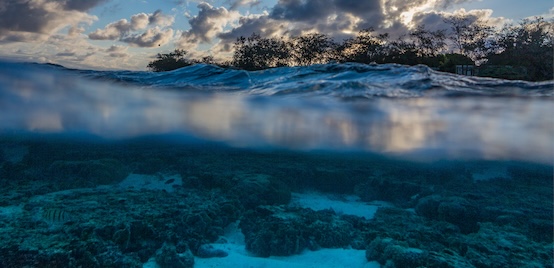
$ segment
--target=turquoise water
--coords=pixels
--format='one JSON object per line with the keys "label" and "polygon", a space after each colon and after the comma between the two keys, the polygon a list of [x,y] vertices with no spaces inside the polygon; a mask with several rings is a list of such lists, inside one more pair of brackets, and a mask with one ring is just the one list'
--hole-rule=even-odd
{"label": "turquoise water", "polygon": [[[231,248],[229,226],[236,225],[243,238],[238,245],[248,256],[268,260],[284,256],[295,256],[330,249],[346,249],[361,253],[358,264],[392,267],[551,267],[553,260],[553,197],[554,111],[552,82],[534,83],[467,77],[436,72],[422,66],[336,64],[249,72],[199,65],[165,73],[69,70],[58,66],[0,62],[0,237],[0,267],[138,267],[150,265],[164,267],[202,267],[210,259],[232,260],[238,254]],[[321,208],[311,207],[300,197],[318,195],[329,199]],[[257,259],[244,259],[245,265],[261,267]]]}

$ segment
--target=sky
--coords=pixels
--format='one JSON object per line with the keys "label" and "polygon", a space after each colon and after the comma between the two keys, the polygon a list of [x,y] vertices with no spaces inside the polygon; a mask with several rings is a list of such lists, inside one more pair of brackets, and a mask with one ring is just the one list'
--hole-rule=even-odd
{"label": "sky", "polygon": [[0,0],[0,59],[9,60],[56,63],[73,68],[102,70],[107,69],[146,70],[146,65],[159,53],[168,53],[177,48],[188,50],[190,56],[196,58],[209,55],[219,60],[229,59],[235,39],[240,36],[249,36],[254,32],[266,37],[285,37],[317,32],[327,34],[339,42],[365,28],[372,27],[378,32],[387,32],[393,37],[405,34],[416,25],[424,24],[428,29],[448,28],[443,19],[453,14],[464,14],[500,26],[506,23],[516,23],[525,18],[536,16],[554,18],[554,0],[329,0],[108,0]]}

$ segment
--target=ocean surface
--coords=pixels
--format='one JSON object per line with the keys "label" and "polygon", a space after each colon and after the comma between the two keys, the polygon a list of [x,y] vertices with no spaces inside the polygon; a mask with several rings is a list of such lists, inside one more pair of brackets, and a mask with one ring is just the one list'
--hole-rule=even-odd
{"label": "ocean surface", "polygon": [[328,267],[553,267],[554,80],[538,83],[463,76],[435,71],[425,66],[338,64],[277,68],[252,72],[200,64],[168,72],[76,70],[48,64],[0,62],[0,240],[0,267],[206,267],[229,264],[246,267],[326,267],[320,261],[325,255]]}

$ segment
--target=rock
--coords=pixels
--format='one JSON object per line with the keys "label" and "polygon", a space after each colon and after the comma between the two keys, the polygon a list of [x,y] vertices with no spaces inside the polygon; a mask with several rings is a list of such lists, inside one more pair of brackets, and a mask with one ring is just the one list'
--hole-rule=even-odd
{"label": "rock", "polygon": [[418,267],[425,266],[428,256],[428,252],[424,250],[416,248],[405,247],[398,245],[391,245],[385,249],[384,255],[392,260],[396,267]]}
{"label": "rock", "polygon": [[366,257],[368,261],[377,261],[386,267],[416,267],[425,266],[429,255],[427,251],[422,249],[409,247],[404,244],[389,238],[375,238],[369,245],[366,251]]}
{"label": "rock", "polygon": [[461,232],[466,234],[476,232],[479,228],[478,224],[479,218],[478,219],[479,213],[477,207],[471,204],[466,199],[458,197],[450,197],[445,200],[441,202],[438,208],[438,215],[439,219],[457,225],[460,229]]}
{"label": "rock", "polygon": [[472,204],[464,198],[458,197],[448,197],[444,198],[437,195],[433,195],[420,199],[415,209],[417,214],[435,220],[442,220],[453,224],[459,227],[461,232],[465,234],[475,232],[479,229],[478,223],[480,214],[477,206]]}
{"label": "rock", "polygon": [[441,252],[430,252],[427,263],[427,267],[448,268],[473,268],[476,267],[467,260],[459,255],[455,252],[450,250],[445,250]]}
{"label": "rock", "polygon": [[364,201],[373,201],[377,200],[391,202],[397,204],[402,205],[411,200],[412,197],[418,195],[422,190],[421,184],[404,181],[400,181],[396,179],[387,177],[371,177],[365,182],[356,185],[355,192]]}
{"label": "rock", "polygon": [[441,202],[441,197],[437,195],[432,195],[420,199],[417,204],[415,208],[416,213],[421,216],[431,219],[438,219],[438,208]]}
{"label": "rock", "polygon": [[156,253],[155,259],[157,264],[162,268],[192,268],[194,265],[194,257],[192,253],[188,250],[183,253],[177,253],[175,246],[170,244],[164,243],[163,245]]}
{"label": "rock", "polygon": [[394,245],[394,240],[391,238],[375,238],[368,246],[366,250],[366,259],[369,261],[376,261],[380,263],[380,264],[384,264],[386,263],[386,259],[384,255],[384,252],[386,248],[390,245]]}
{"label": "rock", "polygon": [[286,256],[298,254],[307,248],[311,249],[328,248],[336,248],[352,246],[352,242],[360,240],[361,233],[355,229],[349,221],[329,210],[319,211],[314,211],[310,209],[290,208],[275,209],[274,207],[259,207],[255,211],[251,211],[245,214],[239,225],[245,237],[246,249],[255,254],[261,257],[276,256]]}
{"label": "rock", "polygon": [[61,188],[65,188],[94,187],[100,185],[119,183],[121,181],[127,176],[128,172],[121,163],[121,162],[115,159],[97,159],[99,160],[76,161],[55,161],[49,166],[47,174],[61,185]]}
{"label": "rock", "polygon": [[240,174],[235,176],[234,180],[238,181],[237,185],[231,188],[230,192],[238,197],[241,202],[246,209],[254,208],[260,205],[276,205],[289,203],[291,199],[291,192],[288,186],[279,180],[264,174]]}
{"label": "rock", "polygon": [[533,240],[540,242],[546,242],[550,243],[554,241],[553,234],[554,227],[554,223],[550,220],[537,219],[533,219],[529,221],[528,226],[530,235]]}

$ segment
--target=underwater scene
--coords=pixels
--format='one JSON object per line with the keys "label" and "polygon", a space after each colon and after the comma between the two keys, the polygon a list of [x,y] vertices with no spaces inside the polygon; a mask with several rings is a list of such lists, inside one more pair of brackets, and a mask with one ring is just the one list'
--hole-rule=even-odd
{"label": "underwater scene", "polygon": [[554,259],[553,188],[554,143],[554,82],[523,82],[457,75],[435,71],[424,66],[345,64],[331,64],[250,71],[224,69],[211,65],[199,64],[164,73],[133,71],[97,71],[68,69],[58,65],[0,62],[0,267],[360,267],[552,267]]}

